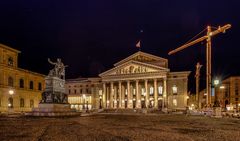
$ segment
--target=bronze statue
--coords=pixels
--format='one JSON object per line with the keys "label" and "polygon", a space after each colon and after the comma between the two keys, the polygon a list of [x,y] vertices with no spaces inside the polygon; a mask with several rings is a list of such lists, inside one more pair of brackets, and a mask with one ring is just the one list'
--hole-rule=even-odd
{"label": "bronze statue", "polygon": [[62,62],[60,58],[57,58],[57,62],[52,62],[48,57],[48,62],[53,65],[54,65],[54,67],[51,71],[50,69],[49,76],[53,76],[61,78],[62,76],[64,80],[65,78],[65,69],[67,66],[68,65],[65,66]]}

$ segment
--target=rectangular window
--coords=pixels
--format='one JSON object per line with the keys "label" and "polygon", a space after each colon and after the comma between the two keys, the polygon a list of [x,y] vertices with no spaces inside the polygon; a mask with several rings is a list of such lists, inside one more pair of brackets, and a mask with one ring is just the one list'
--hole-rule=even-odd
{"label": "rectangular window", "polygon": [[145,93],[145,89],[143,87],[141,90],[141,94],[144,95]]}
{"label": "rectangular window", "polygon": [[42,83],[38,83],[38,90],[40,90],[41,92],[42,88]]}
{"label": "rectangular window", "polygon": [[99,95],[102,95],[102,90],[99,90]]}
{"label": "rectangular window", "polygon": [[173,94],[177,94],[178,90],[177,86],[175,85],[173,85],[172,90]]}
{"label": "rectangular window", "polygon": [[175,99],[173,99],[173,106],[177,106],[177,100]]}
{"label": "rectangular window", "polygon": [[150,87],[150,95],[153,95],[154,91],[154,88],[152,87]]}
{"label": "rectangular window", "polygon": [[133,95],[137,94],[136,93],[136,89],[133,89]]}
{"label": "rectangular window", "polygon": [[163,88],[164,87],[160,86],[158,88],[158,94],[161,95],[163,94]]}

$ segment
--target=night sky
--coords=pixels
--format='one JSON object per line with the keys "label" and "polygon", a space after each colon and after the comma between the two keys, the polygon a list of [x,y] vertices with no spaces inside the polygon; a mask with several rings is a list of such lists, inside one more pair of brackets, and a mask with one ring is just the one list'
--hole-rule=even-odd
{"label": "night sky", "polygon": [[79,0],[36,0],[32,1],[28,0],[23,1],[17,0],[0,0],[0,43],[7,45],[22,51],[19,57],[19,67],[46,74],[52,66],[47,62],[47,58],[51,58],[54,62],[57,57],[62,58],[64,63],[68,65],[67,72],[67,78],[85,77],[96,76],[102,71],[112,68],[113,64],[138,51],[135,45],[140,38],[142,42],[142,51],[169,59],[169,63],[171,71],[192,71],[190,78],[190,90],[194,91],[194,79],[195,64],[199,61],[204,65],[202,72],[202,86],[205,85],[205,42],[200,43],[189,48],[172,56],[166,55],[169,51],[182,45],[209,25],[215,26],[224,25],[230,23],[233,27],[224,34],[219,34],[212,39],[213,67],[213,77],[218,76],[223,79],[231,75],[240,75],[240,49],[239,45],[240,29],[240,3],[236,0],[177,0],[173,1],[167,0],[90,0],[83,1]]}

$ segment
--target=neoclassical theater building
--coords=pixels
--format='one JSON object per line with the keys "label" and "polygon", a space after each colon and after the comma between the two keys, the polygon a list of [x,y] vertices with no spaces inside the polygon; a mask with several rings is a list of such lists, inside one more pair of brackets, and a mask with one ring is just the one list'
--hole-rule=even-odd
{"label": "neoclassical theater building", "polygon": [[[174,109],[185,109],[187,106],[187,101],[188,97],[187,93],[188,87],[188,76],[191,71],[170,72],[168,65],[168,60],[154,55],[139,51],[134,54],[114,64],[113,68],[102,73],[98,77],[90,79],[91,78],[81,79],[72,79],[67,81],[66,86],[67,92],[71,95],[70,102],[73,107],[81,109],[88,108],[97,108],[95,109],[104,108],[116,109],[119,108],[131,108],[129,109],[138,108],[136,109],[145,108],[150,108],[161,109],[165,108]],[[87,105],[86,104],[87,95],[88,96]],[[85,90],[90,89],[87,91]]]}

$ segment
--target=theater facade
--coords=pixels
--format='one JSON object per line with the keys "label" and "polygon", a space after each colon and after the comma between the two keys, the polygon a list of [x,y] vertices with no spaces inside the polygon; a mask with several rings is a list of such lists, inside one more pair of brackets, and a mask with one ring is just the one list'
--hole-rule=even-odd
{"label": "theater facade", "polygon": [[[188,94],[187,96],[188,86],[188,78],[190,71],[171,72],[168,66],[168,60],[145,52],[138,51],[132,55],[114,64],[114,67],[102,73],[96,78],[98,81],[88,85],[93,91],[88,91],[87,95],[92,95],[92,101],[91,108],[101,109],[102,108],[108,108],[112,109],[125,108],[131,109],[138,108],[136,109],[147,108],[162,109],[166,108],[171,109],[185,109],[187,106]],[[77,97],[82,97],[86,95],[83,90],[81,79],[72,79],[66,83],[66,87],[70,96],[74,95]],[[87,103],[82,103],[83,106]]]}

